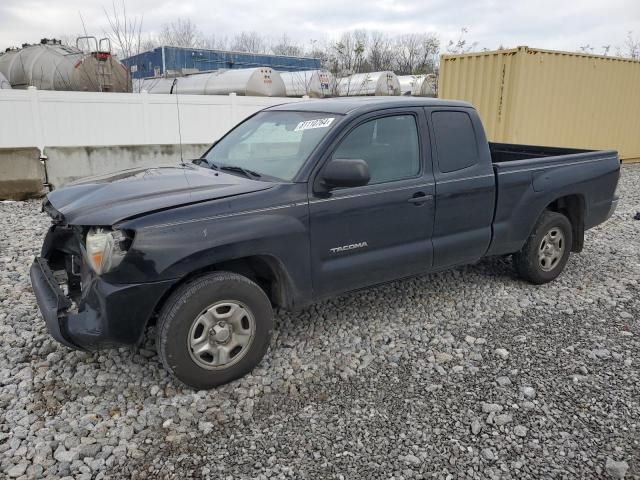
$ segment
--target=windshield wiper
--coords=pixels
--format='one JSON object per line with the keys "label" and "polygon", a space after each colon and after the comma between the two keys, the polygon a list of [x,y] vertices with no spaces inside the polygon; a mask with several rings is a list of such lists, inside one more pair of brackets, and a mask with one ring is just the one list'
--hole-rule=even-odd
{"label": "windshield wiper", "polygon": [[256,178],[260,178],[261,174],[245,168],[237,166],[227,165],[217,167],[213,167],[223,171],[228,171],[240,173],[247,177],[251,179]]}
{"label": "windshield wiper", "polygon": [[213,162],[208,160],[207,158],[203,158],[204,162],[206,163],[208,167],[212,169],[217,170],[219,169],[218,165]]}

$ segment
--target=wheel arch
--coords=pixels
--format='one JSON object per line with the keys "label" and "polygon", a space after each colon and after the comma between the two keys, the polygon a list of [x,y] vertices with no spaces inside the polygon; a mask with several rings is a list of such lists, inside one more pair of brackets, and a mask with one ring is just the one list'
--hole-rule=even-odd
{"label": "wheel arch", "polygon": [[246,277],[253,281],[260,286],[274,306],[286,309],[292,308],[296,302],[295,290],[293,282],[284,265],[279,259],[270,255],[252,255],[219,262],[193,271],[184,276],[174,283],[159,299],[150,318],[147,320],[147,324],[153,323],[169,298],[176,290],[202,276],[217,271],[229,271]]}
{"label": "wheel arch", "polygon": [[585,199],[583,195],[577,194],[570,194],[558,198],[549,203],[543,211],[551,211],[563,214],[569,219],[572,227],[572,241],[571,252],[581,252],[584,246],[585,204]]}

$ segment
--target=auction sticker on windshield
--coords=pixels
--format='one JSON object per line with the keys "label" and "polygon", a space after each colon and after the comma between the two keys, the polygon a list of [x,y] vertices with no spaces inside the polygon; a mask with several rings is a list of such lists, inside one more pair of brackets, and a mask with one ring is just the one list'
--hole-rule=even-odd
{"label": "auction sticker on windshield", "polygon": [[293,131],[301,131],[310,129],[321,128],[325,128],[330,126],[333,121],[334,121],[335,117],[331,117],[327,118],[323,118],[305,121],[299,123]]}

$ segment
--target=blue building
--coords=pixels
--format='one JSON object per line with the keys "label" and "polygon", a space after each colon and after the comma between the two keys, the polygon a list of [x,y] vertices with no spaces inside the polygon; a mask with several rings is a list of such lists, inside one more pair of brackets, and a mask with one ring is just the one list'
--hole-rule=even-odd
{"label": "blue building", "polygon": [[252,68],[265,66],[282,71],[297,71],[314,70],[320,68],[320,60],[316,58],[263,54],[202,49],[164,46],[123,59],[122,63],[126,65],[133,78],[143,78],[160,76],[172,71],[177,72],[190,73],[222,69]]}

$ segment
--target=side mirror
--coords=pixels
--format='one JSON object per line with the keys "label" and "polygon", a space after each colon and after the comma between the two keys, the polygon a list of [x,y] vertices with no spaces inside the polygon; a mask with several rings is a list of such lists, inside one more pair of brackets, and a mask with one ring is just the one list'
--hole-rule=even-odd
{"label": "side mirror", "polygon": [[367,185],[370,179],[370,175],[367,163],[363,160],[359,159],[334,159],[329,162],[324,169],[322,175],[322,180],[324,185],[329,188],[340,187],[353,187]]}

